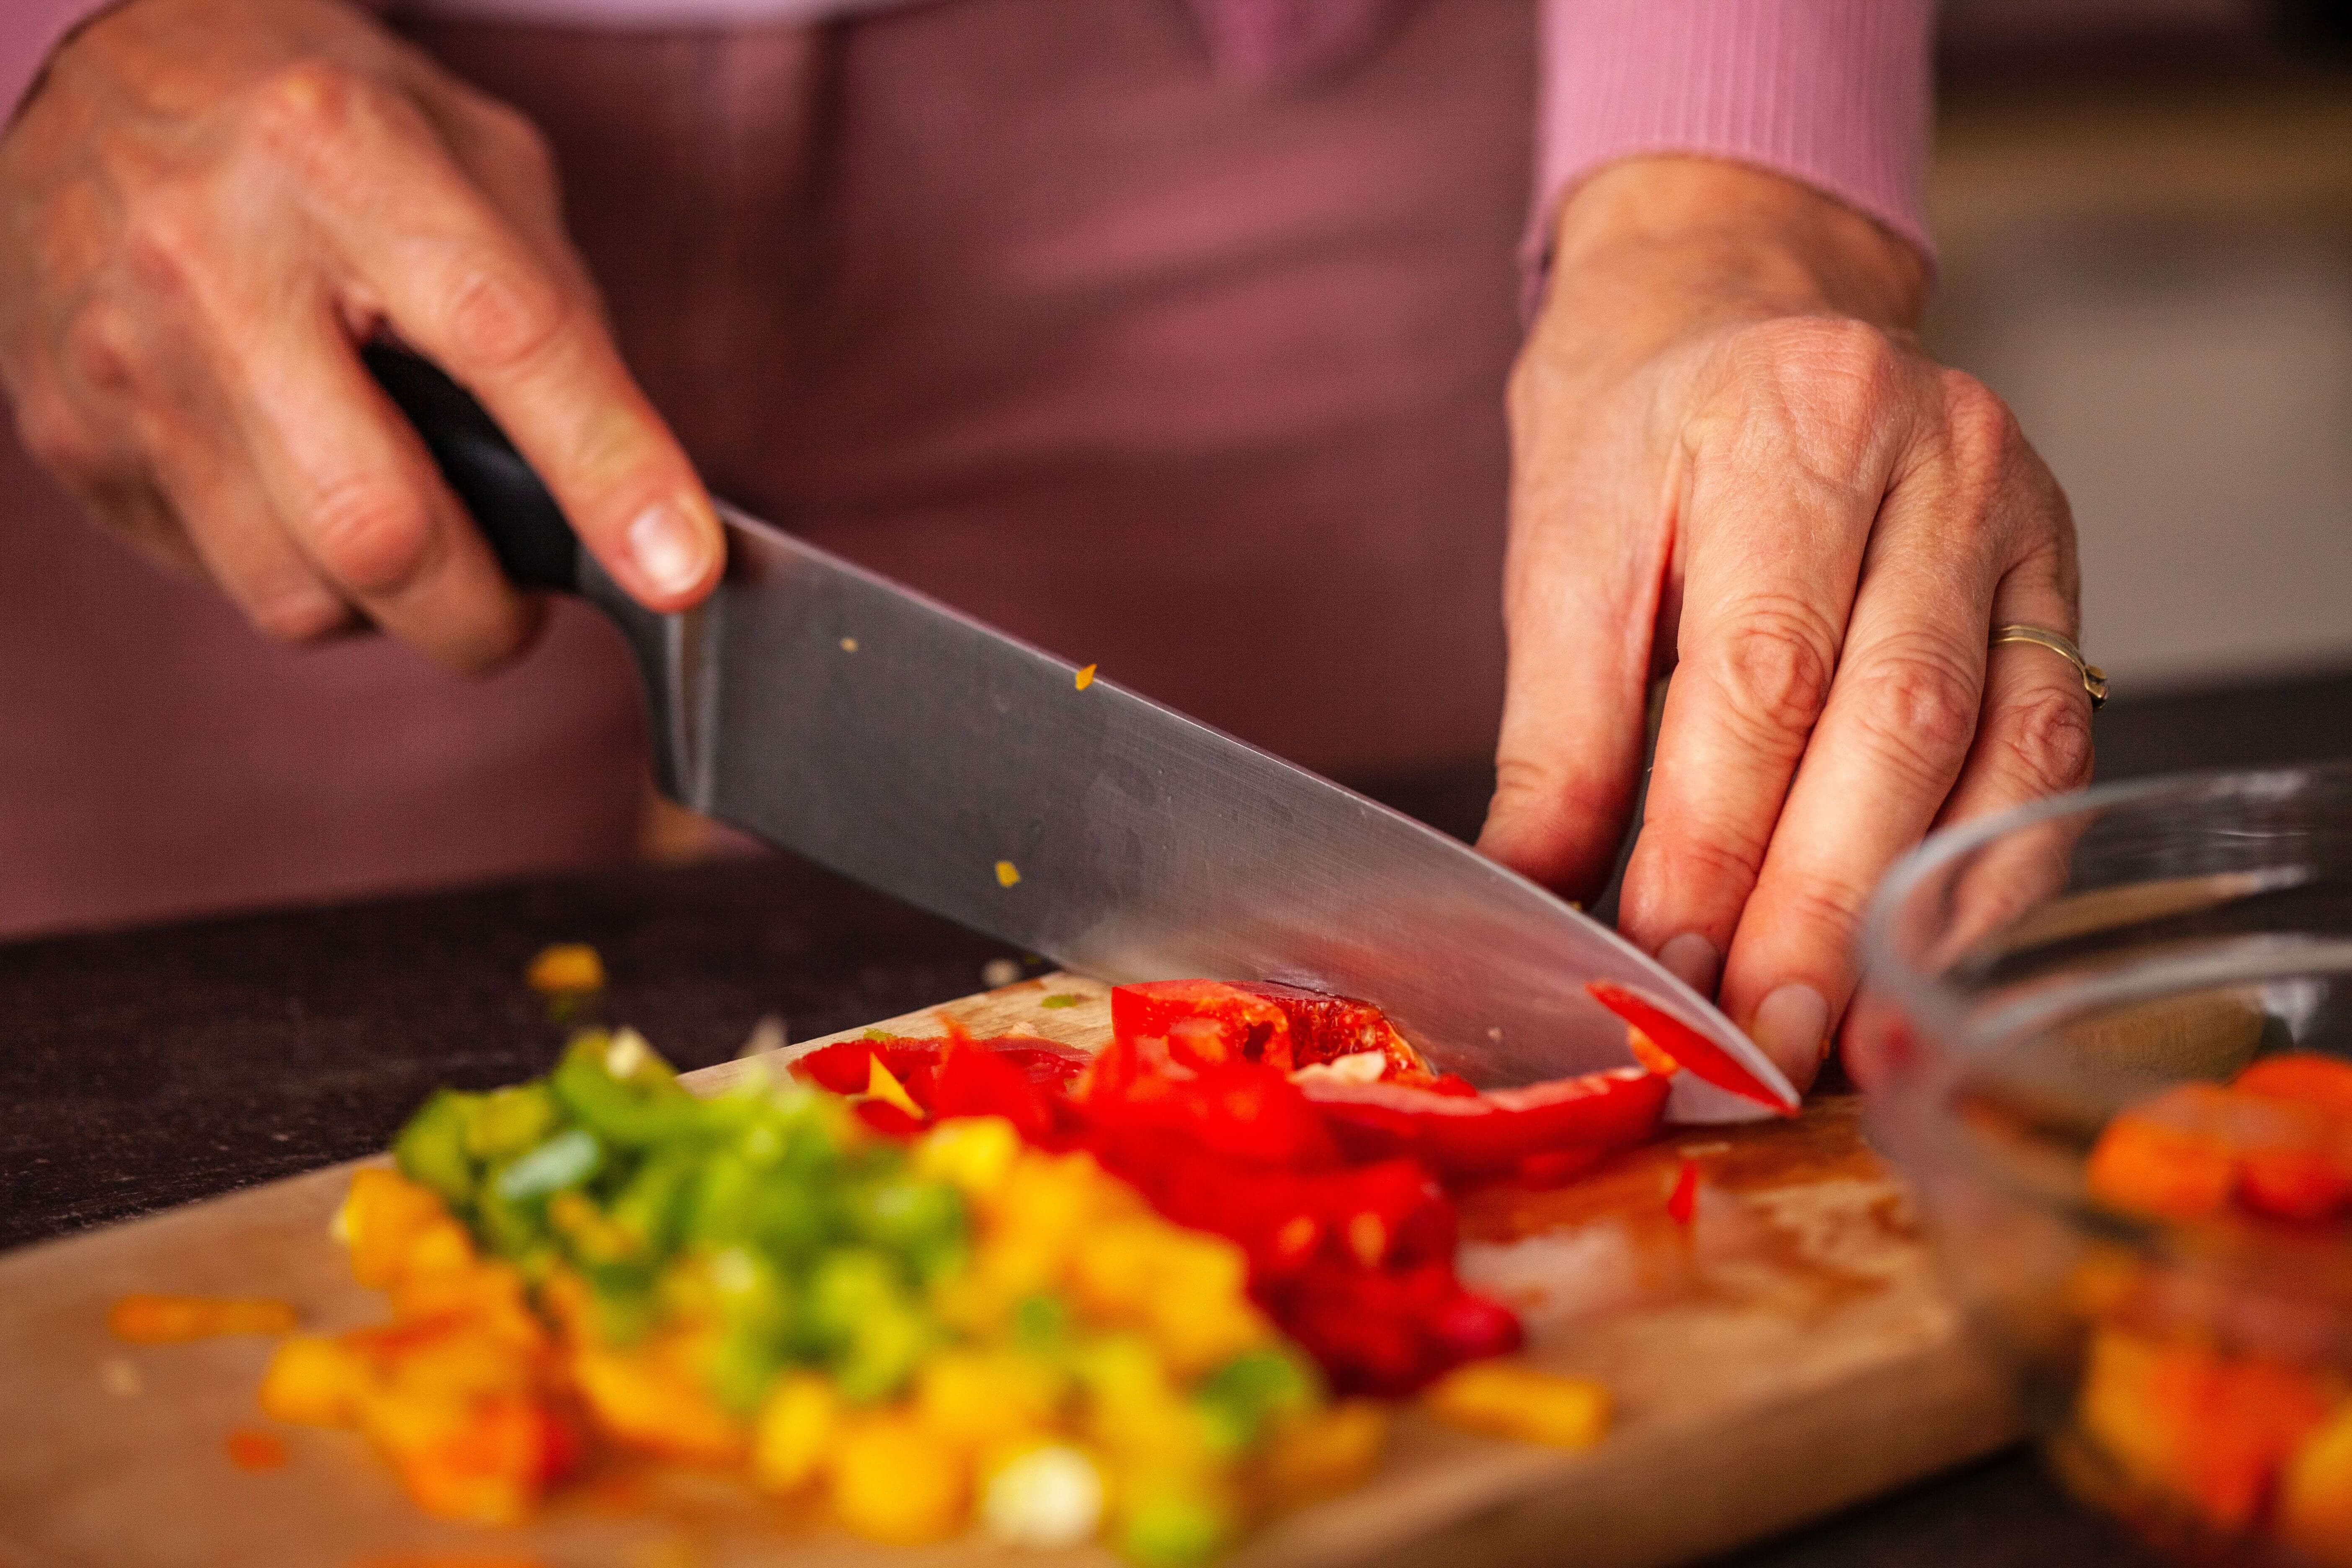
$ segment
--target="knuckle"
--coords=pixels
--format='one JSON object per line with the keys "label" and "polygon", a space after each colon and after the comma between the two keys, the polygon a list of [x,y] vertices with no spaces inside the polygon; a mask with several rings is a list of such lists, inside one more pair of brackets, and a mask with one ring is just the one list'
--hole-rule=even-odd
{"label": "knuckle", "polygon": [[112,301],[98,301],[82,306],[67,322],[61,341],[61,364],[69,377],[90,390],[116,395],[131,391],[139,381],[138,332],[128,310]]}
{"label": "knuckle", "polygon": [[44,392],[28,395],[18,400],[16,416],[19,443],[38,466],[57,475],[83,475],[100,468],[103,457],[100,444],[93,439],[85,423],[62,396]]}
{"label": "knuckle", "polygon": [[127,274],[150,294],[166,296],[184,293],[215,248],[210,243],[213,229],[202,194],[182,184],[170,183],[144,190],[128,214],[122,236],[122,262]]}
{"label": "knuckle", "polygon": [[350,623],[350,611],[343,602],[319,587],[305,585],[283,588],[259,595],[247,606],[247,618],[257,630],[279,642],[297,645],[313,642],[338,632]]}
{"label": "knuckle", "polygon": [[1775,925],[1780,928],[1834,937],[1837,950],[1847,951],[1870,890],[1817,869],[1792,876],[1786,884],[1771,890]]}
{"label": "knuckle", "polygon": [[1922,647],[1891,652],[1873,660],[1868,668],[1852,672],[1859,721],[1886,756],[1916,763],[1923,771],[1947,772],[1964,757],[1979,725],[1982,699],[1974,673],[1955,662],[1945,651]]}
{"label": "knuckle", "polygon": [[1792,603],[1757,607],[1736,624],[1708,663],[1736,720],[1756,734],[1800,738],[1810,732],[1825,707],[1834,670],[1834,635],[1810,611]]}
{"label": "knuckle", "polygon": [[352,481],[330,489],[312,504],[313,543],[320,564],[334,578],[362,595],[390,595],[415,580],[428,563],[433,535],[425,508],[418,500],[399,488],[371,481]]}
{"label": "knuckle", "polygon": [[1891,412],[1899,405],[1907,374],[1905,353],[1887,334],[1864,321],[1805,317],[1772,320],[1743,328],[1731,342],[1728,354],[1737,396],[1736,424],[1770,431],[1801,472],[1828,487],[1844,490],[1860,486],[1883,456]]}
{"label": "knuckle", "polygon": [[2063,793],[2085,784],[2091,774],[2094,758],[2093,732],[2087,700],[2078,690],[2042,685],[2014,700],[1998,732],[2010,768],[2035,796]]}
{"label": "knuckle", "polygon": [[2017,470],[2025,445],[2015,418],[2004,402],[1983,383],[1963,372],[1944,369],[1939,375],[1945,440],[1964,494],[1988,499],[2007,478]]}
{"label": "knuckle", "polygon": [[478,258],[462,268],[446,300],[447,335],[455,352],[470,365],[495,374],[523,370],[550,352],[570,325],[572,311],[566,295],[549,280]]}
{"label": "knuckle", "polygon": [[552,142],[530,116],[500,100],[485,100],[478,109],[486,139],[505,157],[530,172],[551,178],[557,164]]}
{"label": "knuckle", "polygon": [[1629,804],[1624,790],[1590,769],[1556,763],[1506,756],[1497,760],[1495,787],[1489,801],[1489,818],[1504,818],[1538,826],[1552,837],[1581,838],[1591,834],[1593,824],[1620,821]]}
{"label": "knuckle", "polygon": [[[1660,823],[1655,850],[1656,882],[1702,899],[1726,891],[1743,895],[1753,888],[1761,873],[1768,840],[1724,823],[1698,825]],[[1644,823],[1644,838],[1651,835],[1652,824]]]}
{"label": "knuckle", "polygon": [[304,58],[278,68],[258,82],[247,103],[247,127],[260,144],[291,162],[308,164],[324,149],[345,143],[359,132],[376,105],[381,89],[366,76],[337,61]]}

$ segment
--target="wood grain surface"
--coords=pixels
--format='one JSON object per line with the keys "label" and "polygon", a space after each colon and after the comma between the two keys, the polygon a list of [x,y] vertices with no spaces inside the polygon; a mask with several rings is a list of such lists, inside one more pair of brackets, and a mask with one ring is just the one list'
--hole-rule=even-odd
{"label": "wood grain surface", "polygon": [[[1360,1491],[1274,1522],[1229,1559],[1235,1568],[1337,1568],[1342,1564],[1577,1563],[1601,1568],[1675,1563],[1753,1539],[1991,1449],[2019,1431],[2005,1387],[1940,1291],[1905,1189],[1864,1145],[1855,1102],[1830,1097],[1793,1121],[1699,1131],[1634,1151],[1557,1193],[1494,1187],[1465,1199],[1464,1275],[1523,1312],[1536,1362],[1601,1378],[1620,1401],[1619,1426],[1599,1448],[1573,1455],[1472,1437],[1406,1413],[1380,1474]],[[668,1472],[621,1488],[578,1487],[530,1529],[489,1531],[421,1518],[353,1434],[281,1427],[291,1458],[281,1469],[247,1473],[228,1459],[228,1434],[268,1427],[253,1401],[270,1343],[252,1338],[134,1348],[107,1337],[107,1307],[131,1290],[271,1296],[294,1303],[309,1327],[331,1331],[381,1319],[382,1299],[355,1286],[326,1229],[352,1169],[343,1165],[0,1258],[0,1568],[300,1564],[305,1568],[715,1568],[774,1561],[848,1565],[1110,1562],[1097,1550],[1025,1555],[976,1542],[889,1552],[778,1509],[717,1478]],[[948,1014],[981,1036],[1022,1032],[1091,1047],[1108,1038],[1108,992],[1086,980],[1054,974],[880,1024],[894,1033],[935,1034]],[[1665,1218],[1665,1191],[1684,1157],[1703,1171],[1696,1223],[1685,1229]],[[754,1058],[690,1075],[698,1090],[773,1066]]]}

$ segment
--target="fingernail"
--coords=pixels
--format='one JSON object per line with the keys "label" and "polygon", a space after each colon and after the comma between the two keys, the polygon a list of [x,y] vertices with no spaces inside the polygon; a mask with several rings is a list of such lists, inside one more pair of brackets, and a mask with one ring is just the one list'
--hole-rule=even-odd
{"label": "fingernail", "polygon": [[1817,990],[1801,984],[1787,984],[1769,994],[1756,1012],[1749,1032],[1755,1042],[1797,1084],[1808,1083],[1819,1066],[1829,1021],[1828,1004]]}
{"label": "fingernail", "polygon": [[1712,996],[1721,958],[1713,943],[1696,932],[1686,932],[1670,939],[1657,952],[1657,960],[1679,979],[1703,996]]}
{"label": "fingernail", "polygon": [[698,585],[709,571],[714,558],[712,533],[678,501],[664,501],[647,509],[628,526],[625,538],[632,556],[642,574],[658,593],[680,594]]}

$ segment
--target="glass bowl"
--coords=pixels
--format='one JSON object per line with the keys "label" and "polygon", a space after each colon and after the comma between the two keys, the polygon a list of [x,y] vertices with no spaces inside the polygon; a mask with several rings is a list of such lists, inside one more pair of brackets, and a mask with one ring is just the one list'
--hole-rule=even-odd
{"label": "glass bowl", "polygon": [[[2095,788],[1935,836],[1895,870],[1874,901],[1863,938],[1866,978],[1848,1038],[1852,1070],[1868,1092],[1874,1134],[1912,1176],[1945,1268],[1984,1335],[2011,1363],[2046,1456],[2067,1486],[2183,1561],[2352,1565],[2352,1173],[2344,1175],[2346,1204],[2320,1201],[2292,1220],[2255,1211],[2262,1187],[2235,1137],[2270,1137],[2273,1116],[2321,1131],[2296,1146],[2319,1178],[2352,1170],[2352,1115],[2184,1083],[2228,1084],[2255,1059],[2294,1051],[2352,1058],[2352,764],[2188,776]],[[2147,1126],[2203,1142],[2164,1173],[2221,1173],[2189,1197],[2118,1201],[2112,1150]],[[2182,1104],[2224,1115],[2219,1123],[2180,1119]]]}

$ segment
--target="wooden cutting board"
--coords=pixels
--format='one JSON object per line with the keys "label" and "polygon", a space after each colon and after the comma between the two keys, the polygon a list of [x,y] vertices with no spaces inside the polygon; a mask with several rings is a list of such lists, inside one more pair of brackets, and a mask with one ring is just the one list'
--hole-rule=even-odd
{"label": "wooden cutting board", "polygon": [[[1664,1564],[1751,1540],[1992,1449],[2019,1430],[2007,1392],[1938,1287],[1906,1190],[1864,1143],[1854,1100],[1830,1097],[1793,1121],[1699,1131],[1633,1152],[1554,1194],[1494,1188],[1465,1202],[1464,1276],[1522,1311],[1538,1363],[1600,1378],[1615,1392],[1621,1418],[1606,1443],[1576,1455],[1475,1438],[1405,1413],[1380,1476],[1358,1492],[1275,1522],[1228,1559],[1234,1568],[1320,1568],[1391,1563]],[[291,1462],[257,1474],[235,1468],[224,1446],[232,1429],[268,1427],[253,1399],[270,1344],[250,1337],[162,1347],[126,1347],[103,1329],[109,1304],[131,1290],[258,1295],[295,1303],[308,1326],[332,1331],[382,1319],[381,1298],[354,1285],[326,1227],[350,1177],[346,1165],[0,1257],[0,1568],[299,1566],[303,1568],[713,1568],[757,1563],[1010,1568],[1025,1555],[977,1541],[893,1552],[784,1512],[716,1478],[661,1474],[625,1497],[590,1489],[525,1530],[490,1531],[423,1520],[352,1434],[284,1428]],[[1028,1033],[1092,1048],[1108,1038],[1108,991],[1091,981],[1054,974],[881,1024],[893,1033],[937,1035],[943,1014],[982,1035]],[[1664,1202],[1680,1159],[1703,1169],[1695,1224],[1671,1224]],[[760,1068],[736,1061],[689,1077],[703,1090]],[[1091,1550],[1040,1554],[1060,1563],[1112,1562]]]}

